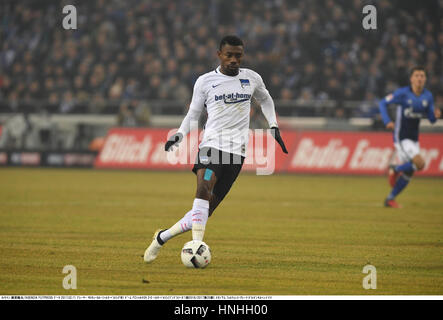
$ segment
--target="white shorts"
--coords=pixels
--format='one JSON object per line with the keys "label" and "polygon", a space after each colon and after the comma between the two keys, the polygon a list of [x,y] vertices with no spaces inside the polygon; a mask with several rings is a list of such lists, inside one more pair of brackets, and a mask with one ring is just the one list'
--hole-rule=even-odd
{"label": "white shorts", "polygon": [[415,156],[420,154],[420,147],[418,142],[410,140],[411,139],[404,139],[399,142],[395,143],[394,144],[396,151],[397,157],[401,164],[402,163],[403,163],[411,161]]}

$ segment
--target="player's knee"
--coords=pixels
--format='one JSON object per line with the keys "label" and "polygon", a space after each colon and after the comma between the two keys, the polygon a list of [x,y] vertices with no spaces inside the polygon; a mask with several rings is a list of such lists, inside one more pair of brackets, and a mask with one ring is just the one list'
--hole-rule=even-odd
{"label": "player's knee", "polygon": [[423,159],[419,159],[415,161],[414,162],[414,163],[418,171],[423,170],[425,166],[425,163]]}

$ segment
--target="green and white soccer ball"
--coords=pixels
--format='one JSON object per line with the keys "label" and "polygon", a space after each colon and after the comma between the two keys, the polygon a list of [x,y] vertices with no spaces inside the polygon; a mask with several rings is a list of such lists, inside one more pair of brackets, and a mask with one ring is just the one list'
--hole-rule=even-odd
{"label": "green and white soccer ball", "polygon": [[184,245],[181,251],[181,259],[183,263],[186,267],[193,268],[206,268],[211,261],[211,252],[209,246],[205,242],[197,240],[193,240],[184,244]]}

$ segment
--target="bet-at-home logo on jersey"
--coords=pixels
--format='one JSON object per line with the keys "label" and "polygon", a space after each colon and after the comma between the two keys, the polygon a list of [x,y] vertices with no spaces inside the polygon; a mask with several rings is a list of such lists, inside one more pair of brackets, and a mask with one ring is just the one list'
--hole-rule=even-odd
{"label": "bet-at-home logo on jersey", "polygon": [[239,92],[235,93],[225,94],[219,95],[215,95],[215,101],[219,101],[223,99],[224,103],[229,104],[238,103],[250,100],[251,98],[251,94],[246,94],[238,93]]}

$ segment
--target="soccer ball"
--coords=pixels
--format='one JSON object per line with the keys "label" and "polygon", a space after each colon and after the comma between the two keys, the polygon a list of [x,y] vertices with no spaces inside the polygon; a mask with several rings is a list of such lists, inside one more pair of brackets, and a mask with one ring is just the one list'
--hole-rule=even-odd
{"label": "soccer ball", "polygon": [[209,246],[205,242],[197,240],[193,240],[184,244],[184,245],[181,251],[181,259],[183,263],[186,267],[193,268],[204,268],[210,263],[211,259],[211,252]]}

